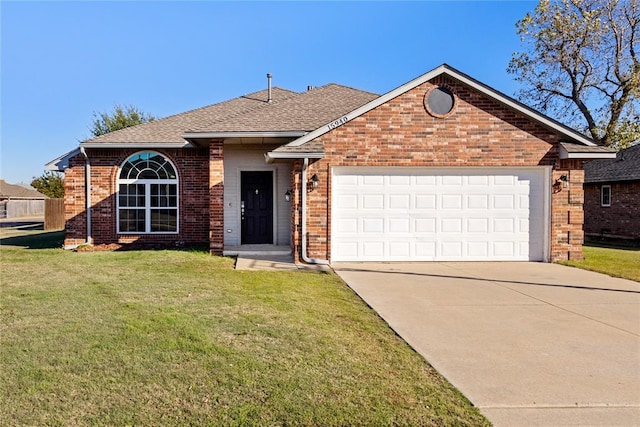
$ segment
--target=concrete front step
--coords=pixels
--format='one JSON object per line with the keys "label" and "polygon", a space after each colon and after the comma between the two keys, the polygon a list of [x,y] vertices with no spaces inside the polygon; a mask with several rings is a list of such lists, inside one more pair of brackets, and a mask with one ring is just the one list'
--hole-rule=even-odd
{"label": "concrete front step", "polygon": [[290,246],[263,244],[250,244],[252,245],[229,246],[224,246],[223,255],[228,256],[279,256],[290,255],[292,254],[292,250]]}

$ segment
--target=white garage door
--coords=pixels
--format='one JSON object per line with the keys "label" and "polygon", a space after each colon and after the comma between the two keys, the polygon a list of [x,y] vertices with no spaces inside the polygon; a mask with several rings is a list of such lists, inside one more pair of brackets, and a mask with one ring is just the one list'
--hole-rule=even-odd
{"label": "white garage door", "polygon": [[500,260],[541,261],[547,258],[549,212],[549,169],[545,167],[529,168],[392,168],[338,167],[333,170],[332,195],[332,261],[477,261]]}

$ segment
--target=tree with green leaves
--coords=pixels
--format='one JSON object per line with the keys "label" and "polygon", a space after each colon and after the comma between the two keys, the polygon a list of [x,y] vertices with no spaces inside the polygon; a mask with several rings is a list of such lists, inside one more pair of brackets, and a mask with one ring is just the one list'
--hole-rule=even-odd
{"label": "tree with green leaves", "polygon": [[536,8],[516,24],[524,49],[513,54],[508,70],[524,87],[518,95],[521,100],[577,128],[581,128],[599,144],[622,148],[640,140],[640,118],[639,114],[640,76],[639,45],[640,35],[640,0],[541,0]]}
{"label": "tree with green leaves", "polygon": [[156,119],[154,116],[143,112],[137,108],[132,106],[124,106],[116,105],[111,113],[94,113],[94,118],[91,129],[91,133],[95,137],[111,132],[132,126],[153,121]]}
{"label": "tree with green leaves", "polygon": [[64,183],[62,174],[52,171],[46,171],[39,177],[34,177],[30,185],[41,193],[51,198],[60,198],[64,197]]}

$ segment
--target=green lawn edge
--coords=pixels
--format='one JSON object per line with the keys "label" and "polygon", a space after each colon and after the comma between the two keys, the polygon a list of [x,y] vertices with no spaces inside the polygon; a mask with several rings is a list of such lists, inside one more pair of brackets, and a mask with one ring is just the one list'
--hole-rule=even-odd
{"label": "green lawn edge", "polygon": [[573,260],[558,262],[559,264],[601,273],[614,277],[622,278],[640,282],[640,249],[624,248],[615,248],[609,247],[584,245],[583,252],[584,259],[579,261]]}

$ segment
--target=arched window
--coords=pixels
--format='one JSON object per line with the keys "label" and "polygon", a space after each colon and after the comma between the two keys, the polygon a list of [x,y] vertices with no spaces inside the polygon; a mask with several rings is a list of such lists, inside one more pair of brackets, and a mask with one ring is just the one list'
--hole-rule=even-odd
{"label": "arched window", "polygon": [[118,223],[118,233],[178,233],[178,180],[175,167],[165,156],[155,152],[140,152],[131,156],[122,164],[118,178],[118,195],[117,199]]}

